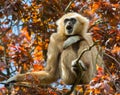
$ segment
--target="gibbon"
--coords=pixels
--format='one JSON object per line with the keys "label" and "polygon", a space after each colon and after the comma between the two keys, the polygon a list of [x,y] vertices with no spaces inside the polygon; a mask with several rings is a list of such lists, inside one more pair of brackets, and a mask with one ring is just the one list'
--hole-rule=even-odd
{"label": "gibbon", "polygon": [[[34,78],[35,76],[40,81],[40,85],[44,85],[49,84],[58,80],[58,79],[62,79],[65,84],[73,84],[75,81],[79,73],[83,73],[78,70],[79,69],[76,65],[76,60],[81,53],[84,49],[89,48],[89,46],[93,44],[93,41],[89,33],[87,33],[89,22],[89,20],[85,17],[79,14],[74,12],[70,12],[62,16],[56,23],[58,27],[57,28],[57,33],[53,33],[50,38],[50,42],[48,47],[47,58],[47,64],[44,70],[43,71],[35,72],[30,72],[23,74],[19,74],[7,80],[6,83],[16,82],[30,82],[30,80],[28,81],[28,77],[30,76]],[[91,79],[95,76],[96,72],[96,63],[99,64],[103,63],[102,62],[102,58],[98,55],[98,52],[95,46],[89,51],[85,52],[79,61],[79,63],[82,67],[86,69],[84,72],[84,74],[81,79],[79,84],[85,84],[89,83]]]}

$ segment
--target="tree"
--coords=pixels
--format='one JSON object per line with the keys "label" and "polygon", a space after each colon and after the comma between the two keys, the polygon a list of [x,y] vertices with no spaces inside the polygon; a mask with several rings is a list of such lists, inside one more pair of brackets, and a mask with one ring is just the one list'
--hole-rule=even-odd
{"label": "tree", "polygon": [[[104,58],[105,64],[105,69],[106,73],[103,73],[102,68],[98,68],[98,73],[96,77],[91,81],[91,83],[85,86],[85,91],[81,86],[77,85],[76,89],[78,93],[84,91],[84,95],[88,95],[89,93],[94,94],[102,94],[106,95],[109,94],[113,94],[118,95],[120,92],[120,35],[120,9],[119,5],[120,1],[118,0],[1,0],[0,3],[0,54],[1,52],[0,59],[0,80],[1,82],[6,80],[10,77],[15,75],[17,73],[24,73],[30,71],[42,70],[44,67],[46,59],[47,45],[48,47],[49,39],[50,35],[54,32],[56,32],[56,28],[55,21],[68,11],[74,11],[82,14],[90,19],[90,26],[88,32],[92,33],[93,39],[94,41],[99,40],[99,43],[102,48],[98,48],[102,54]],[[11,89],[4,87],[0,88],[0,95],[5,95],[8,93],[12,93],[11,95],[19,94],[24,95],[32,95],[34,92],[34,95],[58,95],[63,92],[67,92],[69,87],[60,81],[51,86],[45,88],[36,86],[37,79],[36,81],[33,81],[33,86],[29,87],[25,87],[21,85],[17,85],[10,87]]]}

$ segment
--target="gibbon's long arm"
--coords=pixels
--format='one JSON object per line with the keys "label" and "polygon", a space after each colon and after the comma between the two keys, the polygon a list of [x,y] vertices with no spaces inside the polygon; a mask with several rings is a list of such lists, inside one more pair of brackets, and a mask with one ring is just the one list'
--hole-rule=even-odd
{"label": "gibbon's long arm", "polygon": [[[82,74],[80,75],[84,74],[84,76],[81,76],[80,84],[84,84],[89,83],[96,73],[96,62],[98,63],[102,63],[102,60],[100,56],[99,58],[100,60],[96,61],[96,57],[98,59],[98,52],[95,46],[89,51],[85,52],[79,61],[79,62],[84,69],[85,67],[85,71],[75,72],[78,71],[76,65],[75,67],[76,61],[76,60],[81,53],[84,49],[89,48],[89,46],[93,44],[93,41],[91,37],[87,32],[89,23],[89,20],[85,17],[77,13],[70,12],[72,13],[68,13],[61,17],[57,22],[58,27],[57,29],[57,33],[53,33],[51,37],[50,38],[50,42],[48,47],[47,60],[47,64],[44,71],[35,72],[31,72],[24,74],[19,74],[9,79],[8,79],[6,83],[15,82],[32,82],[35,80],[39,81],[39,84],[37,85],[43,85],[51,83],[55,81],[59,78],[60,78],[67,84],[73,84],[77,77],[78,73]],[[81,40],[81,38],[85,39],[81,41],[78,40]],[[77,35],[79,36],[74,36]],[[63,49],[64,48],[66,49]],[[84,72],[86,73],[83,73]]]}
{"label": "gibbon's long arm", "polygon": [[6,84],[13,82],[31,82],[37,80],[39,80],[40,85],[50,84],[51,83],[55,81],[59,78],[59,67],[58,58],[59,52],[57,51],[59,51],[56,44],[55,45],[55,40],[53,36],[55,35],[52,35],[50,39],[50,43],[49,43],[47,56],[48,56],[47,62],[47,66],[46,66],[44,71],[30,72],[23,74],[19,74],[14,76],[10,78],[6,81]]}

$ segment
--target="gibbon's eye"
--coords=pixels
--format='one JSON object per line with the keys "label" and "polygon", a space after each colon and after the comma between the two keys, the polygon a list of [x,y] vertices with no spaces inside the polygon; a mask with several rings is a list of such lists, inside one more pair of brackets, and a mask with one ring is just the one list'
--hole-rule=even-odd
{"label": "gibbon's eye", "polygon": [[66,19],[65,18],[64,23],[66,23],[70,20],[68,19]]}
{"label": "gibbon's eye", "polygon": [[74,18],[72,18],[70,19],[73,24],[77,23],[76,22],[76,19]]}

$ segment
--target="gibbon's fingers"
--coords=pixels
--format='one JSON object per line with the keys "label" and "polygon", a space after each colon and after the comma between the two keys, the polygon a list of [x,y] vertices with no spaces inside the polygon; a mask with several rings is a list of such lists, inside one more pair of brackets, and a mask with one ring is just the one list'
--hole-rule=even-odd
{"label": "gibbon's fingers", "polygon": [[[72,67],[81,71],[81,70],[86,71],[87,71],[87,67],[85,65],[82,60],[79,60],[77,64],[77,61],[78,59],[74,60],[72,62]],[[79,68],[79,66],[80,66],[80,67]]]}
{"label": "gibbon's fingers", "polygon": [[63,45],[63,49],[65,49],[75,43],[81,40],[81,37],[79,36],[71,36],[66,40],[64,41]]}
{"label": "gibbon's fingers", "polygon": [[87,71],[88,68],[86,67],[82,60],[79,60],[78,62],[82,68],[83,71]]}

